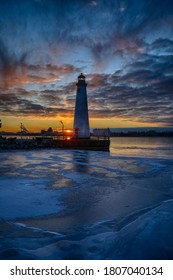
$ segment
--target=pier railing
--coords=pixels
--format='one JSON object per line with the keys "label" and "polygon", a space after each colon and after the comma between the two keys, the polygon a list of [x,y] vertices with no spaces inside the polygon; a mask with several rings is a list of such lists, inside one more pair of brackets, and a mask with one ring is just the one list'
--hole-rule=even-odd
{"label": "pier railing", "polygon": [[110,141],[109,139],[105,139],[105,135],[101,140],[101,136],[99,136],[99,140],[97,136],[91,136],[90,138],[82,139],[78,138],[75,134],[74,136],[71,131],[67,131],[62,133],[53,133],[49,134],[33,133],[16,133],[9,134],[11,133],[3,134],[1,132],[0,139],[0,150],[9,150],[22,149],[26,150],[48,148],[54,148],[75,149],[90,150],[109,151]]}
{"label": "pier railing", "polygon": [[[76,135],[76,130],[70,129],[64,129],[63,131],[61,130],[49,133],[49,132],[40,133],[30,132],[19,132],[15,133],[9,132],[1,132],[0,135],[0,139],[29,139],[36,139],[43,138],[41,139],[65,140],[79,140],[77,133]],[[100,134],[102,133],[97,134],[91,133],[90,135],[90,139],[93,140],[109,140],[109,134]]]}

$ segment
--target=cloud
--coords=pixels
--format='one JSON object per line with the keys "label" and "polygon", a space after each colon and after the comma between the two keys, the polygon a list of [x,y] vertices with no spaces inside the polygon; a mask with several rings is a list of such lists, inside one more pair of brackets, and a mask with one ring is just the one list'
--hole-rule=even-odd
{"label": "cloud", "polygon": [[3,90],[13,87],[17,85],[24,85],[30,83],[48,83],[57,81],[62,78],[62,74],[79,73],[81,69],[70,64],[56,65],[51,64],[39,65],[30,65],[32,64],[27,65],[25,61],[27,56],[26,54],[21,57],[17,59],[16,57],[9,54],[1,41],[0,50],[0,84]]}
{"label": "cloud", "polygon": [[63,105],[62,107],[63,99],[55,95],[56,96],[55,98],[53,94],[44,92],[38,93],[34,92],[32,95],[23,90],[21,90],[19,96],[19,90],[17,93],[11,92],[9,92],[5,94],[1,94],[0,97],[0,108],[2,115],[10,116],[14,116],[31,117],[31,116],[38,117],[55,117],[59,115],[67,116],[72,115],[71,114],[70,110],[67,110]]}
{"label": "cloud", "polygon": [[73,116],[76,86],[75,81],[78,74],[85,69],[87,73],[88,93],[90,113],[90,117],[105,118],[120,118],[127,120],[172,125],[173,61],[173,42],[172,27],[173,1],[169,0],[162,1],[158,0],[109,1],[73,0],[62,1],[58,0],[28,0],[24,1],[0,0],[0,86],[1,90],[0,97],[0,108],[2,114],[27,116],[31,115],[52,116],[59,114]]}
{"label": "cloud", "polygon": [[9,88],[7,87],[11,84],[17,83],[15,82],[19,79],[17,78],[21,76],[24,78],[26,77],[26,70],[24,62],[25,64],[26,55],[25,53],[21,55],[18,59],[14,56],[10,55],[7,50],[7,49],[1,40],[0,41],[0,84],[5,88]]}
{"label": "cloud", "polygon": [[43,70],[41,71],[55,71],[63,73],[71,73],[76,72],[78,73],[81,69],[77,67],[73,66],[75,65],[66,64],[60,65],[61,66],[51,64],[49,63],[50,64],[40,65],[28,65],[28,69],[30,70],[37,71]]}
{"label": "cloud", "polygon": [[[155,73],[150,70],[133,72],[119,77],[116,72],[112,75],[99,75],[100,85],[98,82],[96,87],[91,88],[91,92],[89,93],[90,115],[92,117],[104,118],[111,117],[117,119],[121,117],[133,121],[137,120],[142,123],[147,122],[156,123],[166,125],[171,125],[173,113],[173,104],[172,100],[173,84],[173,77],[165,78],[164,73],[158,77]],[[92,80],[94,81],[95,73]]]}

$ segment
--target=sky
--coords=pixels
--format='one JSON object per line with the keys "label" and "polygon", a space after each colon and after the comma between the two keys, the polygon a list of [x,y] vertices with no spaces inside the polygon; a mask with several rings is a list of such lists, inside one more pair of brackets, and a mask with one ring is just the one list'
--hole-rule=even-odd
{"label": "sky", "polygon": [[61,120],[67,129],[73,127],[73,121],[76,92],[76,83],[78,75],[82,72],[86,76],[90,124],[91,128],[101,127],[105,128],[142,127],[173,127],[173,0],[167,0],[63,0],[0,0],[0,117],[2,124],[1,130],[10,131],[19,131],[21,121],[29,131],[37,131],[51,127],[55,130],[61,128]]}

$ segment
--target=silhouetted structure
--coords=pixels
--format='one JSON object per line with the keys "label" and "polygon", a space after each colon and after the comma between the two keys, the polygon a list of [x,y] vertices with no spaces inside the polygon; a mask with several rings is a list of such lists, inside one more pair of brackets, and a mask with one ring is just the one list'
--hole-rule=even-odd
{"label": "silhouetted structure", "polygon": [[111,137],[173,137],[173,131],[160,131],[160,132],[153,130],[150,130],[146,131],[134,131],[118,132],[111,132]]}
{"label": "silhouetted structure", "polygon": [[85,80],[85,76],[81,73],[78,77],[77,87],[76,100],[75,108],[74,121],[74,129],[78,129],[78,138],[90,138],[89,123],[88,111],[87,94],[87,89],[86,91],[87,84]]}

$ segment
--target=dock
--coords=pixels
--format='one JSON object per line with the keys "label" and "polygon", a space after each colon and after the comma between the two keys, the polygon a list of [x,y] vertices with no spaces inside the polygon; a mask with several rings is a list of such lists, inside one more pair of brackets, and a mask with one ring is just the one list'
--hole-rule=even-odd
{"label": "dock", "polygon": [[84,150],[105,151],[109,151],[110,144],[110,140],[108,139],[69,139],[71,140],[65,139],[60,139],[53,137],[35,137],[31,138],[23,137],[20,138],[16,137],[2,137],[1,135],[0,140],[0,150],[23,150],[44,149],[75,149]]}

